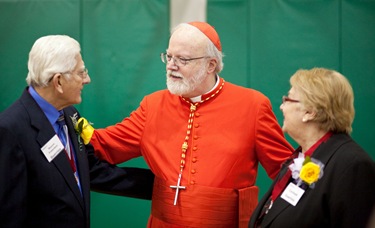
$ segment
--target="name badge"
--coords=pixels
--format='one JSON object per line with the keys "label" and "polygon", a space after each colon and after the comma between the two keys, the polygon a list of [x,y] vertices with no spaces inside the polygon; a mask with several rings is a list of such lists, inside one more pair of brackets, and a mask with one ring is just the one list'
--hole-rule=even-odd
{"label": "name badge", "polygon": [[281,198],[285,200],[292,205],[295,206],[298,202],[304,193],[306,191],[302,189],[293,183],[289,183],[289,184],[282,194],[281,197]]}
{"label": "name badge", "polygon": [[41,149],[46,158],[47,158],[48,162],[51,162],[64,148],[64,147],[59,138],[57,135],[54,135]]}

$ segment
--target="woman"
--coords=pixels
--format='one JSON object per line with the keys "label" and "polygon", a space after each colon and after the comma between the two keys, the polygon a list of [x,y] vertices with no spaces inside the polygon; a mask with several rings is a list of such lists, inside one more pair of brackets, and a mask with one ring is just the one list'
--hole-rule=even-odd
{"label": "woman", "polygon": [[374,186],[375,174],[375,164],[365,151],[349,136],[354,116],[354,100],[352,88],[347,79],[340,73],[322,68],[315,68],[310,70],[299,70],[290,79],[291,87],[288,96],[284,96],[280,108],[284,116],[283,131],[288,134],[300,145],[291,158],[285,162],[278,176],[253,213],[249,227],[366,227],[373,209],[375,200],[375,190]]}

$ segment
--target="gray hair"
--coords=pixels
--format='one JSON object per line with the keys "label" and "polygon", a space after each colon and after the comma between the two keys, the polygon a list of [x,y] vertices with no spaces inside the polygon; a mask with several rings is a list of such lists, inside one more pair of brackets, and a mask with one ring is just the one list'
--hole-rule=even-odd
{"label": "gray hair", "polygon": [[[213,57],[217,59],[217,65],[215,69],[215,73],[220,73],[223,69],[224,65],[223,60],[224,54],[220,51],[217,48],[214,44],[209,38],[205,36],[207,40],[207,51],[206,51],[208,56]],[[196,29],[196,30],[201,32],[199,29],[187,23],[181,23],[171,30],[171,34],[173,34],[177,29],[182,28],[191,28]]]}
{"label": "gray hair", "polygon": [[[36,40],[29,54],[28,67],[29,71],[26,79],[27,84],[32,86],[39,87],[44,87],[48,85],[50,79],[57,73],[67,73],[73,70],[77,63],[76,57],[81,51],[79,43],[74,39],[68,36],[64,35],[48,35],[40,38]],[[68,73],[66,77],[71,77]]]}

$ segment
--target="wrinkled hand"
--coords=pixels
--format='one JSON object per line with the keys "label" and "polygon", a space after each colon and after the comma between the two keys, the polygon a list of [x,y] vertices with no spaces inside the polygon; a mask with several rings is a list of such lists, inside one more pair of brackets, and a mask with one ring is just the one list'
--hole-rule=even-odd
{"label": "wrinkled hand", "polygon": [[75,129],[80,135],[83,140],[84,144],[87,145],[90,141],[93,133],[95,129],[92,126],[85,118],[81,117],[77,122],[77,123],[74,127]]}

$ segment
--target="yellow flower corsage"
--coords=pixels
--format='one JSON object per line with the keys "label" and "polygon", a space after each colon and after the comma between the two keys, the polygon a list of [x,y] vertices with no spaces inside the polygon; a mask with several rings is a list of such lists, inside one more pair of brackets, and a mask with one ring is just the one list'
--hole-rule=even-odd
{"label": "yellow flower corsage", "polygon": [[311,162],[309,162],[304,165],[303,166],[300,172],[300,173],[299,177],[302,178],[300,179],[310,185],[313,183],[317,182],[320,176],[320,166],[315,163]]}
{"label": "yellow flower corsage", "polygon": [[81,137],[82,138],[85,145],[87,145],[90,141],[93,133],[95,129],[92,127],[91,123],[88,122],[85,118],[81,117],[82,118],[79,118],[74,127],[77,132]]}
{"label": "yellow flower corsage", "polygon": [[290,165],[289,166],[290,171],[291,169],[293,179],[297,180],[296,181],[297,186],[299,186],[303,183],[307,184],[310,188],[314,188],[316,182],[323,176],[323,172],[324,164],[318,160],[313,158],[311,158],[308,156],[305,157],[304,154],[300,153],[298,157],[299,158],[294,159],[294,162]]}

